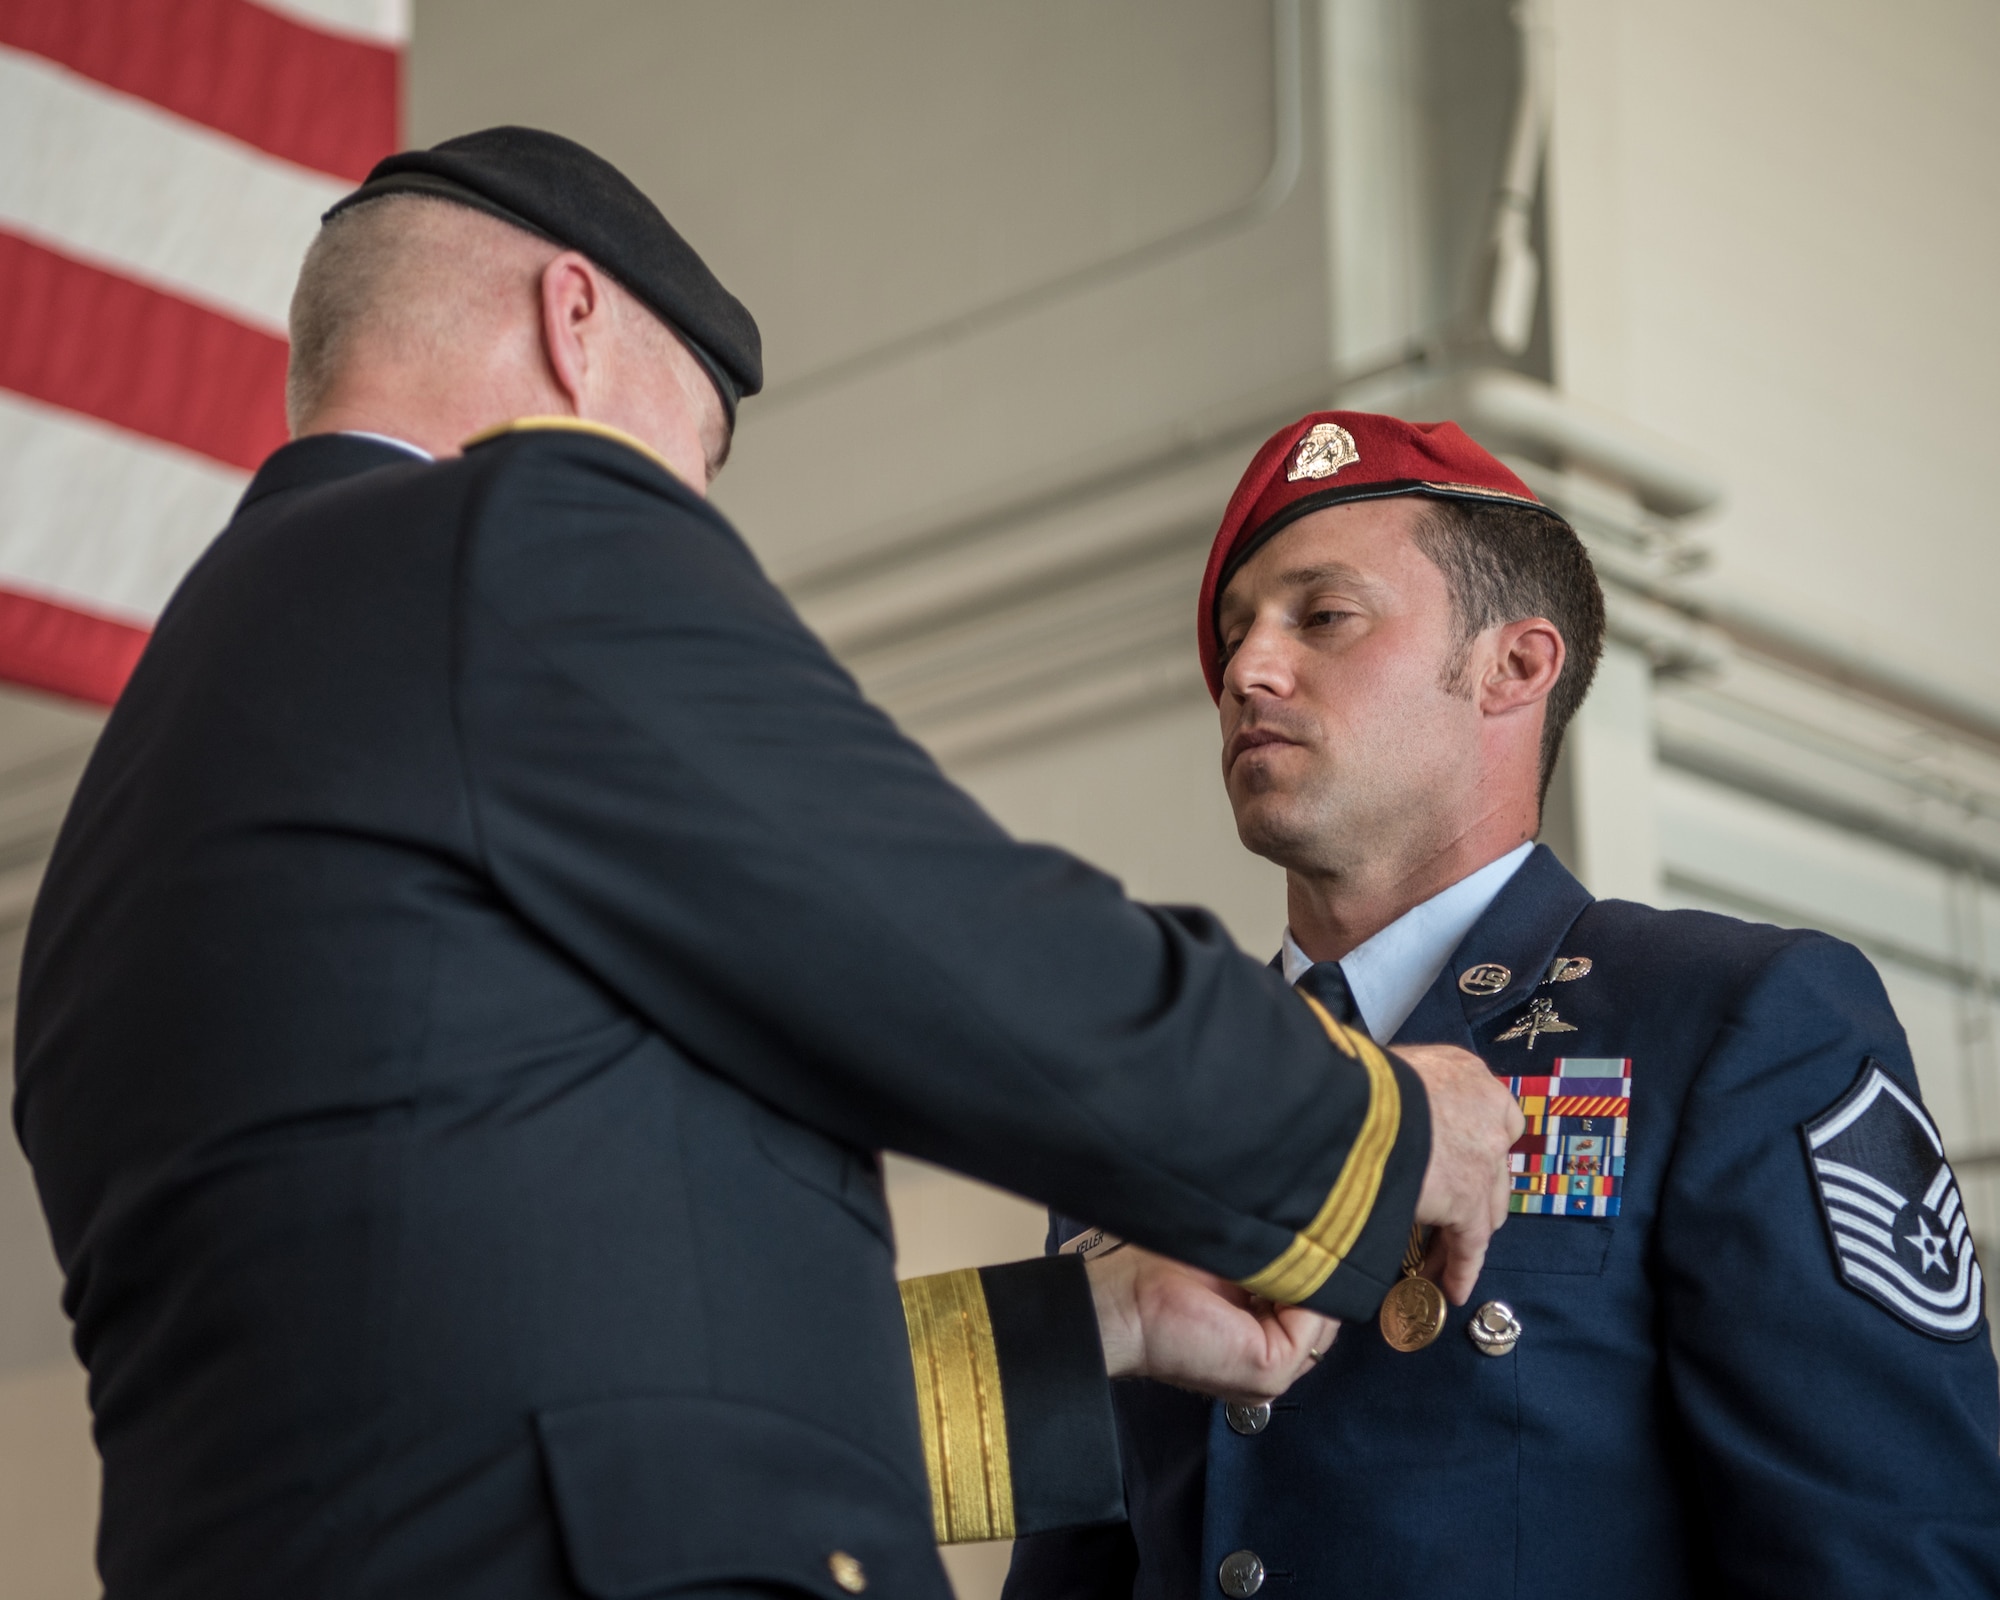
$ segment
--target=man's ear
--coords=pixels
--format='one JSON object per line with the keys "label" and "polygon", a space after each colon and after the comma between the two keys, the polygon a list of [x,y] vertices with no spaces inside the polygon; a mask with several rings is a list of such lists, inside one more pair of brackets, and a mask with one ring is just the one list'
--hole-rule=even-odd
{"label": "man's ear", "polygon": [[1478,686],[1479,709],[1487,715],[1502,715],[1544,702],[1560,678],[1567,650],[1558,628],[1545,618],[1531,618],[1503,625],[1495,633],[1492,652]]}
{"label": "man's ear", "polygon": [[575,251],[566,251],[554,257],[542,271],[539,284],[543,344],[552,379],[578,416],[588,415],[593,397],[593,381],[606,356],[603,335],[613,315],[606,284],[590,260]]}

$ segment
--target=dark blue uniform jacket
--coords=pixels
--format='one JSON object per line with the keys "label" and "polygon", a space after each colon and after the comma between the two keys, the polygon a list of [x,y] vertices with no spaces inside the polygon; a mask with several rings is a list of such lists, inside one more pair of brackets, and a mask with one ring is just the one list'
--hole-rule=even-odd
{"label": "dark blue uniform jacket", "polygon": [[1235,1277],[1264,1269],[1324,1205],[1371,1109],[1402,1100],[1375,1214],[1314,1301],[1367,1315],[1392,1276],[1428,1151],[1422,1090],[1338,1056],[1310,1012],[1206,917],[1141,908],[1080,861],[1012,841],[860,696],[717,511],[629,444],[573,431],[514,432],[436,466],[357,438],[306,439],[277,452],[172,601],[100,740],[57,845],[30,931],[19,1011],[16,1115],[63,1267],[105,1469],[99,1565],[110,1598],[634,1596],[737,1581],[841,1597],[832,1552],[858,1557],[876,1594],[946,1596],[875,1148],[896,1147],[1092,1215]]}
{"label": "dark blue uniform jacket", "polygon": [[[1220,1563],[1238,1549],[1257,1552],[1267,1596],[1431,1600],[1447,1597],[1870,1597],[2000,1595],[2000,1393],[1985,1321],[1974,1306],[1940,1337],[1845,1279],[1802,1129],[1867,1085],[1874,1062],[1914,1100],[1917,1074],[1880,981],[1864,956],[1827,936],[1590,897],[1545,848],[1537,850],[1465,939],[1397,1039],[1465,1045],[1506,1076],[1552,1072],[1551,1058],[1630,1058],[1630,1116],[1619,1215],[1513,1215],[1496,1238],[1475,1294],[1427,1350],[1397,1354],[1372,1322],[1347,1323],[1327,1361],[1279,1402],[1262,1433],[1235,1432],[1221,1407],[1145,1381],[1117,1385],[1131,1525],[1020,1541],[1007,1600],[1218,1597]],[[1946,1298],[1955,1273],[1918,1253],[1957,1209],[1943,1181],[1928,1210],[1915,1191],[1940,1165],[1929,1156],[1894,1221],[1870,1212],[1908,1272]],[[1514,1309],[1524,1331],[1511,1355],[1485,1356],[1465,1336],[1472,1312],[1496,1298]],[[1906,1145],[1880,1092],[1865,1123],[1886,1151],[1838,1154],[1878,1168]],[[1457,979],[1480,962],[1504,964],[1513,981],[1490,997],[1462,993]],[[1503,1040],[1539,998],[1572,1030]],[[1584,978],[1544,983],[1557,957],[1589,957]],[[1839,1210],[1869,1230],[1860,1201]],[[1058,1217],[1053,1243],[1078,1231]]]}

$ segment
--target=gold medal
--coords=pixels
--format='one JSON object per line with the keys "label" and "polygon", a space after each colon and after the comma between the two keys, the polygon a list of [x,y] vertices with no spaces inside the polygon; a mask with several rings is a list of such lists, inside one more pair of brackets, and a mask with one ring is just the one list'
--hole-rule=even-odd
{"label": "gold medal", "polygon": [[1431,1344],[1443,1329],[1446,1313],[1446,1300],[1438,1286],[1423,1276],[1403,1277],[1392,1287],[1381,1308],[1380,1325],[1385,1341],[1398,1352],[1413,1352]]}
{"label": "gold medal", "polygon": [[1448,1304],[1439,1286],[1420,1274],[1423,1252],[1421,1230],[1414,1225],[1403,1263],[1403,1275],[1389,1291],[1379,1312],[1379,1325],[1385,1341],[1393,1349],[1405,1353],[1417,1351],[1434,1342],[1445,1325]]}

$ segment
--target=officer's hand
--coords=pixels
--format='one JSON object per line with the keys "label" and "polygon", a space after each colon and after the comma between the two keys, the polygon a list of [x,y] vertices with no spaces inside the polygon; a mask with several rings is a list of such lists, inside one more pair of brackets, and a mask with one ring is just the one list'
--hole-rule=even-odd
{"label": "officer's hand", "polygon": [[1454,1304],[1464,1304],[1475,1287],[1490,1237],[1506,1219],[1509,1184],[1507,1153],[1526,1125],[1513,1097],[1479,1058],[1455,1046],[1399,1046],[1394,1054],[1420,1076],[1428,1095],[1431,1125],[1430,1156],[1415,1219],[1435,1229],[1424,1268]]}
{"label": "officer's hand", "polygon": [[1112,1377],[1145,1376],[1230,1401],[1257,1402],[1278,1397],[1330,1348],[1339,1323],[1307,1310],[1274,1305],[1227,1281],[1127,1244],[1087,1263],[1109,1372]]}

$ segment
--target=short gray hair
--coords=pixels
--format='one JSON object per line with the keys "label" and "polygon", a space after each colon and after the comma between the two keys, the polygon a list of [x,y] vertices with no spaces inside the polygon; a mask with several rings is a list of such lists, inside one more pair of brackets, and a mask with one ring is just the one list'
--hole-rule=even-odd
{"label": "short gray hair", "polygon": [[388,197],[353,206],[322,226],[305,255],[289,309],[290,350],[286,384],[286,412],[294,431],[321,406],[353,331],[378,296],[395,259],[393,213],[401,197]]}
{"label": "short gray hair", "polygon": [[536,235],[444,198],[392,193],[345,209],[323,226],[306,253],[289,311],[290,353],[287,382],[287,415],[294,429],[317,413],[363,334],[386,334],[404,358],[467,336],[494,307],[491,291],[498,285],[526,285],[558,247]]}

